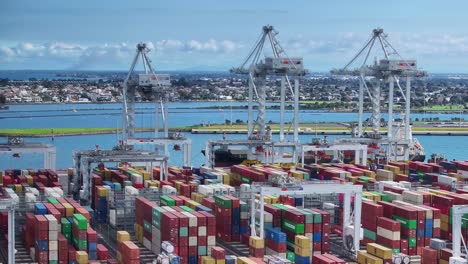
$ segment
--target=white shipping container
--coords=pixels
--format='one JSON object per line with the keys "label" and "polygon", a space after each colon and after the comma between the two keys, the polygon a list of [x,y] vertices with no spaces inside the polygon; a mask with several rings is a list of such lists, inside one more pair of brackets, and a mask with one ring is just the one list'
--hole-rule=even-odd
{"label": "white shipping container", "polygon": [[49,240],[49,251],[54,251],[58,250],[58,241],[56,240]]}
{"label": "white shipping container", "polygon": [[150,240],[146,238],[143,238],[143,244],[147,249],[151,250],[151,247],[152,245]]}
{"label": "white shipping container", "polygon": [[189,236],[189,241],[188,239],[189,246],[197,246],[197,244],[198,238],[195,236]]}
{"label": "white shipping container", "polygon": [[48,239],[51,240],[57,240],[58,238],[58,231],[49,231],[48,234],[49,232],[48,236],[49,234]]}
{"label": "white shipping container", "polygon": [[209,185],[199,185],[198,188],[198,192],[203,195],[206,196],[213,196],[214,191],[212,187]]}
{"label": "white shipping container", "polygon": [[197,217],[193,215],[188,212],[180,212],[183,214],[189,217],[189,227],[197,227],[198,225],[197,221]]}
{"label": "white shipping container", "polygon": [[207,230],[206,226],[199,226],[198,229],[198,236],[206,236],[207,234]]}
{"label": "white shipping container", "polygon": [[58,222],[56,218],[52,215],[46,214],[48,215],[44,215],[48,222],[48,230],[51,231],[58,231]]}
{"label": "white shipping container", "polygon": [[216,237],[214,236],[208,236],[207,239],[207,245],[210,246],[215,246],[216,244]]}
{"label": "white shipping container", "polygon": [[389,230],[385,229],[381,227],[377,227],[377,235],[381,236],[385,238],[393,241],[400,240],[400,232],[393,232]]}
{"label": "white shipping container", "polygon": [[162,188],[162,193],[165,195],[176,195],[177,193],[177,192],[176,188],[172,187],[173,186],[164,185]]}
{"label": "white shipping container", "polygon": [[49,251],[49,261],[57,261],[58,259],[58,250],[53,250],[55,251]]}
{"label": "white shipping container", "polygon": [[447,176],[442,175],[438,175],[438,182],[442,184],[448,185],[452,186],[451,185],[456,183],[457,181],[457,179]]}

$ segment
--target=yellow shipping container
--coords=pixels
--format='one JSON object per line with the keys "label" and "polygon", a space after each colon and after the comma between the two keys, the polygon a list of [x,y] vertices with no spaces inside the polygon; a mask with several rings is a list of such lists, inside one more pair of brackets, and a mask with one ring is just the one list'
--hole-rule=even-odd
{"label": "yellow shipping container", "polygon": [[145,180],[149,180],[151,178],[151,174],[148,172],[142,172],[143,179]]}
{"label": "yellow shipping container", "polygon": [[438,263],[441,264],[449,264],[449,261],[444,260],[440,259]]}
{"label": "yellow shipping container", "polygon": [[296,235],[295,237],[294,244],[302,248],[310,248],[310,242],[311,244],[310,238],[309,238],[305,236],[300,235]]}
{"label": "yellow shipping container", "polygon": [[21,184],[15,184],[15,192],[17,192],[18,193],[23,191],[23,188]]}
{"label": "yellow shipping container", "polygon": [[215,259],[210,256],[202,256],[201,261],[202,259],[202,264],[215,264]]}
{"label": "yellow shipping container", "polygon": [[250,236],[249,241],[249,245],[250,247],[259,249],[260,248],[264,248],[264,240],[262,238],[255,236]]}
{"label": "yellow shipping container", "polygon": [[130,234],[126,231],[117,231],[117,241],[120,242],[126,241],[130,241]]}
{"label": "yellow shipping container", "polygon": [[271,198],[272,204],[276,204],[279,203],[279,197],[275,196],[271,196]]}
{"label": "yellow shipping container", "polygon": [[226,173],[224,174],[223,175],[223,184],[230,185],[230,181],[231,175]]}
{"label": "yellow shipping container", "polygon": [[442,222],[449,223],[449,216],[445,214],[441,214],[441,219],[440,217],[441,221]]}
{"label": "yellow shipping container", "polygon": [[88,264],[88,253],[85,251],[76,251],[76,260],[78,264]]}
{"label": "yellow shipping container", "polygon": [[70,178],[71,177],[74,175],[74,169],[72,168],[68,168],[67,170],[67,174]]}
{"label": "yellow shipping container", "polygon": [[33,186],[34,185],[33,178],[32,176],[28,175],[26,175],[26,179],[29,186]]}
{"label": "yellow shipping container", "polygon": [[199,203],[201,203],[204,197],[205,196],[199,193],[193,192],[191,194],[191,199]]}
{"label": "yellow shipping container", "polygon": [[310,246],[306,247],[307,248],[303,248],[301,247],[296,245],[294,248],[294,253],[297,255],[305,257],[310,256],[311,256],[311,253]]}
{"label": "yellow shipping container", "polygon": [[122,263],[122,256],[120,252],[118,252],[117,251],[116,256],[118,263]]}
{"label": "yellow shipping container", "polygon": [[441,225],[440,227],[442,231],[447,231],[451,230],[450,225],[449,223],[441,221]]}
{"label": "yellow shipping container", "polygon": [[74,207],[68,203],[63,203],[62,205],[65,209],[65,213],[67,217],[72,217],[74,213]]}
{"label": "yellow shipping container", "polygon": [[226,260],[216,260],[216,264],[226,264]]}
{"label": "yellow shipping container", "polygon": [[238,257],[237,260],[237,264],[257,264],[256,262],[246,257]]}
{"label": "yellow shipping container", "polygon": [[382,259],[391,259],[392,257],[392,250],[388,248],[378,244],[374,243],[368,243],[367,246],[367,252]]}
{"label": "yellow shipping container", "polygon": [[199,205],[201,204],[197,202],[192,200],[188,200],[190,201],[185,201],[185,205],[195,210],[198,205]]}
{"label": "yellow shipping container", "polygon": [[383,264],[383,260],[370,254],[365,251],[358,251],[358,263],[361,264]]}
{"label": "yellow shipping container", "polygon": [[109,181],[111,180],[112,172],[108,170],[107,170],[105,171],[104,172],[104,180]]}
{"label": "yellow shipping container", "polygon": [[106,197],[108,193],[108,189],[104,187],[98,187],[97,189],[97,193],[99,197]]}

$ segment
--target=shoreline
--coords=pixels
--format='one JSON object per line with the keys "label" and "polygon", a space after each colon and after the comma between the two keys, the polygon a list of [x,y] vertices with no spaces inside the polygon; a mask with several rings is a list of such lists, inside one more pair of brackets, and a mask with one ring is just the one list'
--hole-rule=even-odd
{"label": "shoreline", "polygon": [[[8,106],[13,106],[18,105],[25,106],[48,105],[84,105],[88,104],[90,105],[94,104],[101,105],[107,104],[112,105],[121,105],[123,102],[46,102],[42,103],[26,103],[2,104]],[[440,110],[433,110],[413,109],[410,113],[429,113],[444,114],[463,113],[468,113],[468,109]],[[176,109],[243,109],[247,109],[247,104],[243,105],[239,105],[233,106],[225,105],[227,106],[213,106],[191,107],[179,107]],[[227,100],[187,100],[183,101],[172,101],[168,103],[211,103],[209,102],[218,103],[216,102],[225,103],[246,103],[245,101]],[[306,107],[300,110],[320,111],[336,113],[351,113],[359,111],[357,109],[339,109],[335,110],[331,108],[318,108],[314,109]],[[279,110],[279,104],[278,107],[267,107],[267,109],[274,110]],[[154,102],[135,102],[141,104],[154,104]],[[298,103],[308,105],[309,104],[306,100]],[[278,101],[269,101],[266,103],[281,103]],[[371,113],[371,110],[365,110],[364,113]],[[290,110],[292,109],[287,108],[285,110]],[[288,103],[293,103],[291,102],[285,102]],[[9,109],[4,109],[7,111]]]}
{"label": "shoreline", "polygon": [[[23,133],[14,133],[0,132],[0,137],[27,137],[34,138],[55,137],[78,136],[92,135],[113,134],[120,134],[122,130],[108,130],[104,131],[88,131],[72,132],[74,131],[50,134],[52,133],[27,133],[26,131]],[[216,129],[194,128],[173,128],[168,130],[171,132],[181,132],[193,134],[247,134],[247,129]],[[413,135],[451,136],[468,136],[468,129],[459,130],[443,129],[435,130],[427,129],[425,130],[413,130]],[[319,129],[315,130],[299,131],[299,135],[351,135],[350,131],[346,129]],[[137,129],[137,132],[151,132],[155,130],[148,128],[143,129]],[[279,134],[279,130],[273,130],[272,134]],[[387,135],[384,130],[381,135]]]}

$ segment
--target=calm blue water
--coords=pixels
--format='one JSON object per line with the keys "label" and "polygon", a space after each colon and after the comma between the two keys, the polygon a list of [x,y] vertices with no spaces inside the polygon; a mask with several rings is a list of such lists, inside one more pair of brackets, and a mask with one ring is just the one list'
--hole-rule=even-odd
{"label": "calm blue water", "polygon": [[[8,111],[0,111],[0,128],[41,128],[64,127],[121,127],[121,115],[120,104],[66,104],[61,105],[12,105]],[[220,123],[227,119],[236,120],[236,119],[247,120],[247,110],[227,109],[222,110],[216,109],[196,109],[200,107],[213,106],[247,105],[243,102],[190,102],[186,103],[170,103],[170,126],[184,126],[205,123]],[[116,135],[88,135],[86,136],[78,136],[56,137],[54,142],[49,138],[27,138],[27,142],[35,142],[54,143],[57,148],[57,168],[72,167],[72,152],[76,150],[94,149],[97,143],[101,149],[111,149],[119,139]],[[458,136],[419,136],[417,137],[425,148],[426,154],[437,153],[444,153],[448,159],[468,159],[468,137]],[[332,113],[325,111],[314,111],[309,110],[300,112],[300,122],[349,122],[357,120],[357,113]],[[42,168],[42,156],[38,154],[23,155],[19,158],[13,158],[11,154],[0,154],[0,169],[11,168]],[[212,134],[208,135],[186,134],[192,141],[192,159],[194,167],[204,163],[204,157],[201,153],[207,140],[222,139],[222,135]],[[136,122],[138,127],[148,127],[154,125],[153,104],[138,104]],[[453,117],[461,117],[457,114],[413,114],[411,118],[438,117],[442,119],[449,119]],[[181,165],[182,153],[173,151],[171,155],[171,165]],[[270,110],[265,120],[279,121],[278,111]],[[301,142],[310,142],[313,135],[300,135]],[[247,135],[228,135],[228,139],[236,139],[245,138]],[[291,120],[291,112],[289,112],[285,120]],[[140,136],[150,136],[150,133],[141,133]],[[468,119],[468,114],[464,114],[460,116]],[[337,136],[328,136],[331,140]]]}

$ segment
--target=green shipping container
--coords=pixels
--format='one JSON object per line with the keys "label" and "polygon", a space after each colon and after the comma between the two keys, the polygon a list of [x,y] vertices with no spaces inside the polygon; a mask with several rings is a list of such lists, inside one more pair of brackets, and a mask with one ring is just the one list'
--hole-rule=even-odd
{"label": "green shipping container", "polygon": [[151,223],[146,221],[147,220],[143,220],[143,226],[144,230],[148,232],[152,232],[151,229],[152,229],[151,227]]}
{"label": "green shipping container", "polygon": [[288,251],[287,250],[286,256],[289,261],[294,262],[295,262],[295,256],[294,252]]}
{"label": "green shipping container", "polygon": [[232,208],[232,201],[224,196],[220,195],[216,195],[212,197],[215,199],[216,205],[217,205],[222,208]]}
{"label": "green shipping container", "polygon": [[242,176],[241,179],[242,182],[246,183],[250,183],[250,179],[246,177]]}
{"label": "green shipping container", "polygon": [[392,249],[392,253],[395,254],[399,254],[400,253],[400,249],[398,248],[394,248],[396,249]]}
{"label": "green shipping container", "polygon": [[305,230],[304,224],[296,224],[290,221],[282,219],[282,228],[283,228],[291,232],[293,232],[297,234],[303,234]]}
{"label": "green shipping container", "polygon": [[408,238],[408,246],[411,247],[416,247],[417,243],[417,242],[416,238]]}
{"label": "green shipping container", "polygon": [[188,235],[188,227],[181,227],[179,230],[179,236],[182,237],[187,237]]}
{"label": "green shipping container", "polygon": [[69,233],[63,233],[64,237],[68,240],[67,241],[71,243],[72,241],[72,233],[71,232]]}
{"label": "green shipping container", "polygon": [[377,234],[374,232],[370,230],[363,228],[364,237],[370,239],[374,241],[376,241],[377,237]]}
{"label": "green shipping container", "polygon": [[198,246],[198,254],[199,256],[203,256],[207,254],[207,247],[205,246]]}
{"label": "green shipping container", "polygon": [[313,215],[313,223],[321,223],[322,221],[322,215],[320,213],[313,211],[309,209],[303,209],[304,211],[309,212]]}
{"label": "green shipping container", "polygon": [[393,219],[401,223],[401,226],[404,226],[405,228],[412,229],[416,229],[417,227],[417,220],[412,220],[401,217],[394,215],[393,214]]}
{"label": "green shipping container", "polygon": [[166,195],[164,195],[160,197],[160,202],[161,206],[176,206],[175,200],[174,200],[168,196]]}
{"label": "green shipping container", "polygon": [[180,208],[187,212],[191,212],[196,211],[191,208],[187,206],[180,206]]}
{"label": "green shipping container", "polygon": [[164,208],[157,206],[156,206],[152,208],[152,225],[153,225],[159,229],[160,229],[160,225],[161,213],[165,212],[166,210]]}
{"label": "green shipping container", "polygon": [[87,240],[82,240],[78,239],[75,237],[73,237],[73,243],[78,250],[87,250]]}
{"label": "green shipping container", "polygon": [[61,218],[61,225],[62,233],[71,233],[72,231],[71,222],[66,218]]}
{"label": "green shipping container", "polygon": [[56,198],[49,197],[47,200],[49,203],[54,204],[58,204],[59,203]]}
{"label": "green shipping container", "polygon": [[73,214],[73,224],[80,230],[86,230],[88,226],[87,219],[81,214]]}

